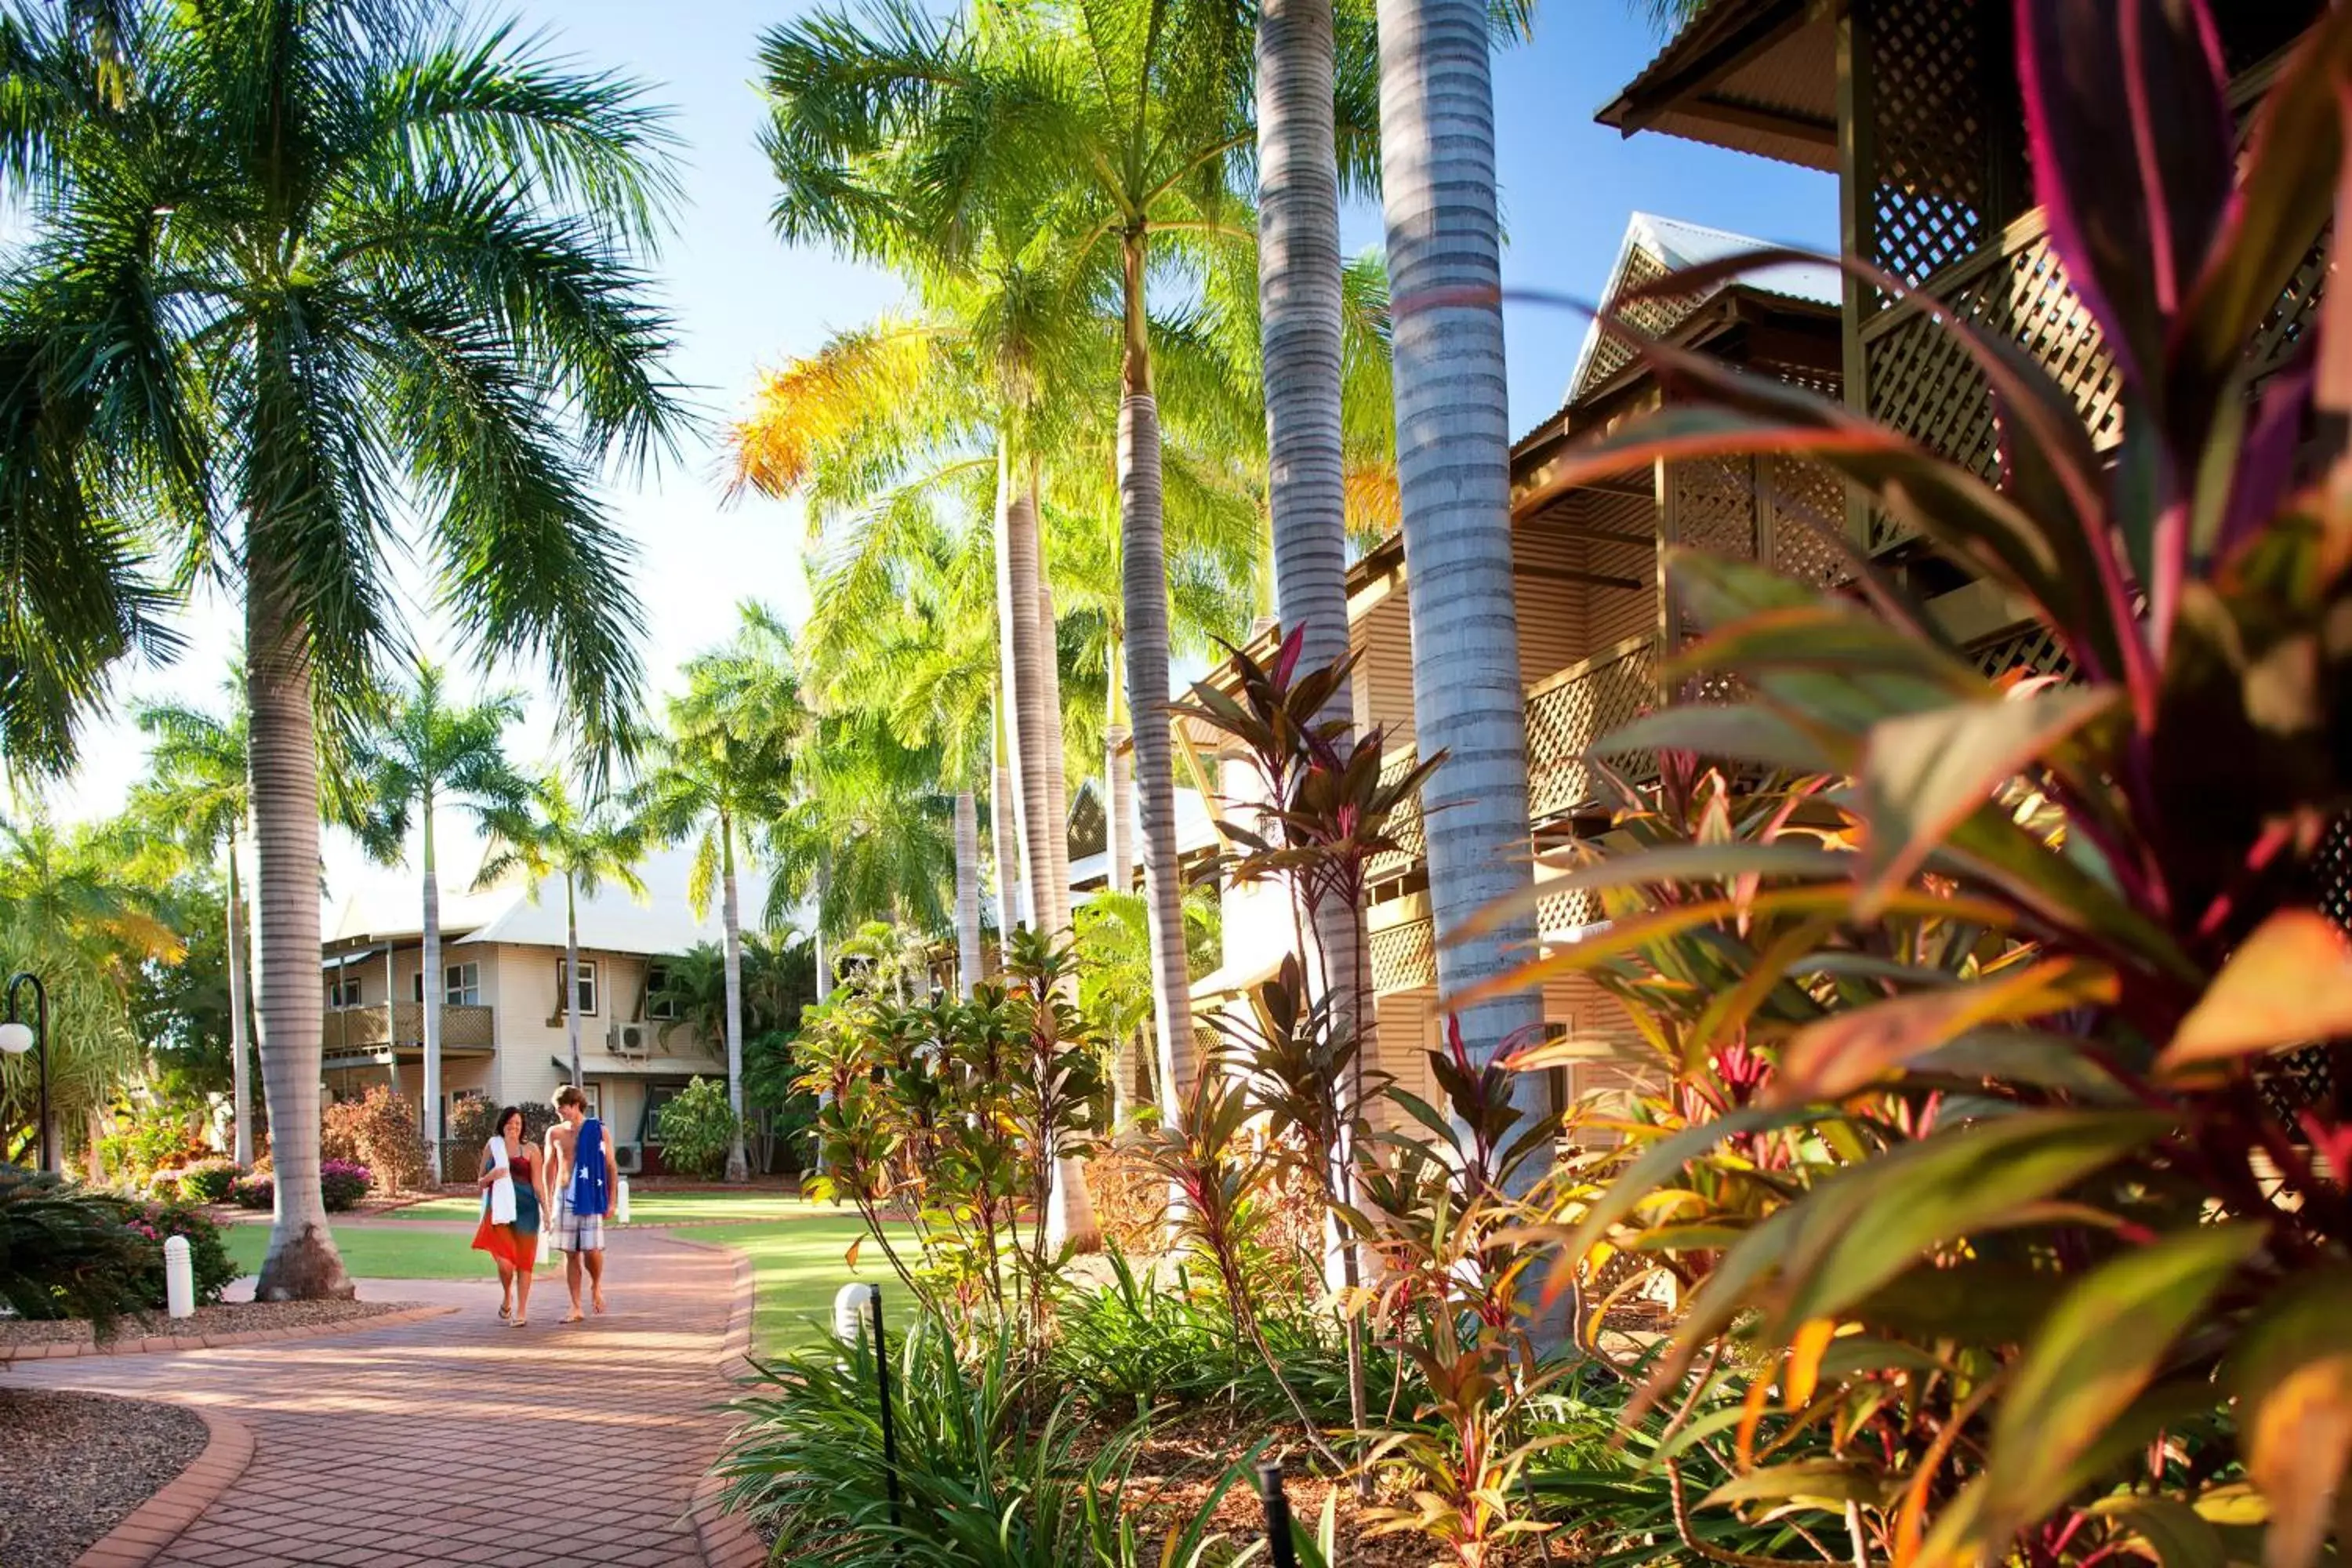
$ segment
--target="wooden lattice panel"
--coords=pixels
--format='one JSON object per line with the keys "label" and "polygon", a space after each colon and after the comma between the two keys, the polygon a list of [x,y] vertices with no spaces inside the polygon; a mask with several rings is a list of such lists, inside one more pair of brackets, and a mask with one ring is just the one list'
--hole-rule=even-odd
{"label": "wooden lattice panel", "polygon": [[[1426,852],[1425,824],[1418,794],[1400,806],[1391,818],[1390,834],[1400,847],[1373,857],[1366,868],[1369,879],[1377,882],[1401,875],[1421,861]],[[1382,768],[1382,783],[1391,784],[1416,765],[1418,752],[1405,752],[1389,759]]]}
{"label": "wooden lattice panel", "polygon": [[2332,225],[2306,251],[2281,297],[2261,323],[2249,352],[2258,380],[2283,367],[2292,357],[2317,321],[2318,301],[2324,290],[2332,237]]}
{"label": "wooden lattice panel", "polygon": [[[1627,325],[1650,337],[1662,337],[1688,318],[1703,301],[1704,296],[1694,294],[1643,299],[1629,302],[1618,301],[1615,314]],[[1633,361],[1637,349],[1617,334],[1602,332],[1595,345],[1593,354],[1573,393],[1578,397],[1608,381]],[[1645,287],[1669,275],[1669,268],[1654,253],[1637,247],[1630,252],[1618,293]]]}
{"label": "wooden lattice panel", "polygon": [[1844,490],[1841,480],[1819,464],[1774,455],[1759,461],[1759,501],[1769,519],[1769,559],[1775,572],[1822,588],[1836,587],[1849,578],[1844,558],[1833,540],[1843,534]]}
{"label": "wooden lattice panel", "polygon": [[1987,95],[1997,78],[1985,68],[1999,46],[1989,16],[2001,7],[1969,0],[1874,0],[1866,11],[1872,160],[1868,195],[1871,257],[1885,269],[1914,284],[1965,258],[1988,243],[2003,216],[1996,213],[1989,148],[2001,112]]}
{"label": "wooden lattice panel", "polygon": [[1433,986],[1436,982],[1433,926],[1425,919],[1370,932],[1369,942],[1374,994],[1383,995],[1405,990]]}
{"label": "wooden lattice panel", "polygon": [[2029,676],[2053,676],[2063,681],[2072,681],[2076,671],[2074,659],[2056,633],[2036,623],[1972,649],[1976,664],[1986,676],[1996,680],[2015,671]]}
{"label": "wooden lattice panel", "polygon": [[1703,458],[1673,463],[1668,470],[1675,510],[1675,542],[1679,546],[1749,560],[1758,559],[1757,487],[1753,462],[1746,458]]}
{"label": "wooden lattice panel", "polygon": [[1605,917],[1597,895],[1590,890],[1579,889],[1559,892],[1543,898],[1538,907],[1538,929],[1540,933],[1555,933],[1577,930],[1601,921]]}
{"label": "wooden lattice panel", "polygon": [[[1572,669],[1530,693],[1527,710],[1530,819],[1539,822],[1592,805],[1598,795],[1587,754],[1596,743],[1656,705],[1656,690],[1653,644],[1643,639]],[[1633,764],[1635,758],[1607,758],[1613,767]]]}

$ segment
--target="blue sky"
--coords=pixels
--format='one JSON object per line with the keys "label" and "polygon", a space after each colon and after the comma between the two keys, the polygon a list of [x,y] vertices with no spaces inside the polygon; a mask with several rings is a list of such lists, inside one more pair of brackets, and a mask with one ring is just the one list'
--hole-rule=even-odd
{"label": "blue sky", "polygon": [[[762,112],[751,83],[759,33],[810,6],[725,0],[530,0],[518,13],[556,51],[588,66],[625,69],[675,111],[686,200],[656,269],[681,331],[676,370],[716,423],[743,405],[760,366],[815,348],[832,330],[858,324],[900,298],[889,279],[817,251],[786,249],[768,228],[769,174],[754,142]],[[1505,284],[1590,298],[1601,289],[1631,212],[1640,209],[1771,239],[1827,248],[1834,239],[1834,188],[1828,176],[1649,134],[1626,142],[1591,115],[1654,54],[1659,39],[1627,0],[1553,0],[1539,12],[1535,42],[1497,55],[1495,76],[1501,183],[1508,237]],[[641,547],[635,594],[648,674],[658,690],[686,657],[728,634],[737,599],[759,595],[796,616],[806,603],[797,509],[760,500],[720,504],[715,436],[651,480],[610,490],[611,505]],[[1559,404],[1585,323],[1561,310],[1516,304],[1506,309],[1513,428],[1522,431]],[[221,603],[199,603],[187,616],[193,647],[176,668],[127,676],[124,695],[217,701],[221,668],[235,645],[236,617]],[[122,723],[92,735],[82,776],[52,800],[63,816],[111,811],[142,764],[138,735]],[[331,840],[330,883],[346,892],[379,876]],[[1367,203],[1345,216],[1350,248],[1378,243],[1379,213]],[[418,607],[419,639],[433,648],[443,641]],[[530,689],[531,671],[513,671],[498,683]],[[454,841],[448,863],[466,865],[461,826]],[[542,722],[524,748],[544,742]]]}

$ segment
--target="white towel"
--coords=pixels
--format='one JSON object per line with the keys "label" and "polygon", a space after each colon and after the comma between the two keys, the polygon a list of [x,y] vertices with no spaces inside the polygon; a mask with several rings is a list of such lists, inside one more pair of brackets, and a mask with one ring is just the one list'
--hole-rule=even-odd
{"label": "white towel", "polygon": [[487,1148],[497,1178],[490,1189],[490,1217],[493,1223],[512,1225],[517,1219],[516,1195],[508,1152],[502,1137],[493,1136]]}

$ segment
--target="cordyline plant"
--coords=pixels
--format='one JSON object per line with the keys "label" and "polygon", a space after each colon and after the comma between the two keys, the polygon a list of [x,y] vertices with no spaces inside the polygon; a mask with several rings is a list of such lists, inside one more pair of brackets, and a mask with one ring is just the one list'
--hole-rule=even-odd
{"label": "cordyline plant", "polygon": [[[1266,1119],[1268,1131],[1324,1203],[1339,1253],[1351,1420],[1360,1430],[1368,1416],[1360,1314],[1363,1273],[1358,1238],[1340,1217],[1357,1204],[1356,1173],[1366,1128],[1365,1107],[1385,1080],[1365,1064],[1371,989],[1363,941],[1349,943],[1346,973],[1334,973],[1331,955],[1309,933],[1324,931],[1334,911],[1360,922],[1370,862],[1399,847],[1391,830],[1444,754],[1426,758],[1397,778],[1383,778],[1381,728],[1359,731],[1329,710],[1357,661],[1352,652],[1322,667],[1300,668],[1307,628],[1301,624],[1282,639],[1270,664],[1231,648],[1232,695],[1204,680],[1174,710],[1227,736],[1242,748],[1258,776],[1262,795],[1244,806],[1250,822],[1229,822],[1224,832],[1241,849],[1226,857],[1226,872],[1235,886],[1276,880],[1289,891],[1294,944],[1274,975],[1251,988],[1244,1012],[1214,1015],[1213,1024],[1247,1071],[1251,1102]],[[1318,970],[1313,986],[1297,954],[1315,954]]]}
{"label": "cordyline plant", "polygon": [[[2053,245],[2119,369],[2123,439],[2102,453],[2070,394],[2021,349],[1939,314],[1989,384],[2000,429],[2000,477],[1990,482],[1832,402],[1653,342],[1643,350],[1691,400],[1617,431],[1567,464],[1562,484],[1643,464],[1770,450],[1812,459],[2016,599],[2073,657],[2074,681],[1994,680],[1862,561],[1854,597],[1826,595],[1731,560],[1680,555],[1672,581],[1707,633],[1679,669],[1738,677],[1745,701],[1663,710],[1598,750],[1675,749],[1797,777],[1833,777],[1838,835],[1815,844],[1727,834],[1606,860],[1575,878],[1624,892],[1612,929],[1531,965],[1518,983],[1638,954],[1662,975],[1711,949],[1738,978],[1743,1043],[1770,1066],[1751,1101],[1643,1144],[1607,1192],[1578,1199],[1558,1237],[1572,1260],[1603,1240],[1708,1262],[1651,1389],[1663,1394],[1722,1348],[1760,1368],[1735,1439],[1745,1473],[1715,1507],[1820,1509],[1849,1524],[1853,1561],[1915,1563],[2314,1563],[2345,1528],[2352,1426],[2352,1131],[2337,1104],[2277,1108],[2263,1077],[2281,1052],[2316,1048],[2352,1083],[2352,953],[2306,897],[2310,851],[2352,800],[2352,495],[2338,482],[2298,489],[2294,459],[2313,410],[2307,362],[2255,386],[2247,351],[2331,210],[2352,87],[2352,9],[2330,9],[2279,71],[2240,160],[2211,18],[2197,0],[2020,0],[2015,16],[2032,165]],[[1690,1163],[1737,1170],[1737,1142],[1801,1129],[1767,1202],[1692,1210]],[[1776,1466],[1764,1436],[1784,1420],[1834,1435],[1830,1459]],[[1890,957],[1868,935],[1890,919],[1973,936]],[[1866,986],[1836,973],[1822,953],[1871,955]],[[1657,285],[1685,293],[1725,270],[1708,268]]]}
{"label": "cordyline plant", "polygon": [[[808,1182],[812,1196],[854,1204],[894,1272],[944,1321],[969,1327],[1025,1328],[1030,1349],[1042,1345],[1060,1259],[1046,1239],[1046,1202],[1056,1161],[1082,1157],[1091,1149],[1100,1050],[1068,1002],[1069,953],[1035,932],[1021,931],[1008,942],[1004,982],[979,984],[965,1002],[940,994],[919,1003],[898,1000],[896,979],[878,971],[856,970],[829,1003],[811,1011],[797,1045],[804,1067],[797,1087],[821,1099],[816,1125],[820,1173]],[[911,1226],[916,1257],[902,1253],[893,1222]],[[962,1342],[977,1346],[985,1336],[964,1332]]]}

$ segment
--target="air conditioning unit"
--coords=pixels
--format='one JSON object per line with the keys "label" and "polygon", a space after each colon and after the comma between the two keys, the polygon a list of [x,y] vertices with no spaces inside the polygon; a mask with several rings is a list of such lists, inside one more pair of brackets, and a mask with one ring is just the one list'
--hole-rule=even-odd
{"label": "air conditioning unit", "polygon": [[651,1028],[645,1024],[630,1023],[614,1025],[611,1036],[611,1047],[614,1054],[621,1056],[644,1056],[650,1047]]}
{"label": "air conditioning unit", "polygon": [[641,1146],[632,1143],[623,1143],[614,1145],[615,1166],[620,1173],[635,1175],[641,1173],[643,1162]]}

